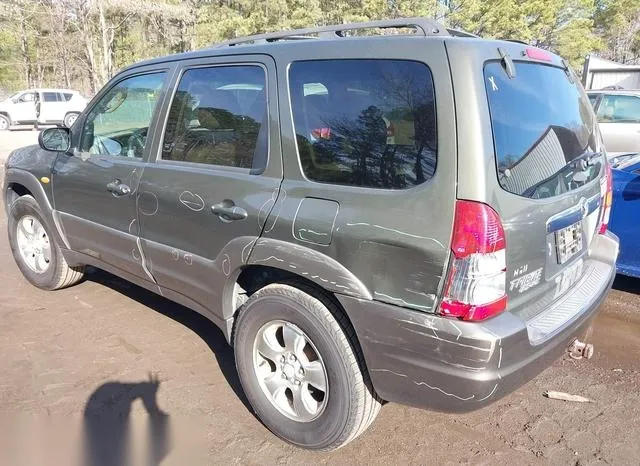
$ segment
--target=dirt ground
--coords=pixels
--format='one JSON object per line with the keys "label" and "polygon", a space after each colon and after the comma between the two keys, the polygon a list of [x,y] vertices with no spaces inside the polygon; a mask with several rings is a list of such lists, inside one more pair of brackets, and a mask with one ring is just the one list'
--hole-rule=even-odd
{"label": "dirt ground", "polygon": [[[591,340],[595,345],[595,355],[589,363],[564,358],[515,392],[483,410],[463,415],[446,415],[387,403],[370,429],[353,443],[333,453],[312,453],[286,445],[265,429],[247,409],[234,367],[233,356],[220,331],[198,314],[100,271],[92,271],[81,285],[57,292],[43,292],[25,282],[14,263],[6,240],[6,214],[0,212],[0,344],[0,464],[125,464],[118,451],[137,447],[134,440],[126,448],[126,437],[154,439],[156,459],[151,464],[196,465],[203,464],[566,464],[640,464],[640,281],[619,278],[594,326]],[[589,397],[594,403],[573,403],[547,399],[541,394],[550,389]],[[83,413],[101,413],[100,422],[88,422]]]}

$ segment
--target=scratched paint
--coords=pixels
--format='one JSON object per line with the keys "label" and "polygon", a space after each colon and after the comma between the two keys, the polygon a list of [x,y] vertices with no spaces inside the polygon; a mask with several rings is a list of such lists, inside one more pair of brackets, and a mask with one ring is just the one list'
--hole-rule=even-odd
{"label": "scratched paint", "polygon": [[[447,396],[455,398],[461,401],[469,401],[475,398],[475,395],[463,396],[448,392],[441,388],[437,386],[431,385],[424,381],[419,381],[413,380],[412,382],[416,385],[425,387],[439,392]],[[409,376],[387,369],[372,369],[371,372],[386,372],[402,377],[406,378]]]}
{"label": "scratched paint", "polygon": [[280,195],[274,206],[274,211],[267,217],[265,221],[263,234],[269,233],[274,229],[277,222],[280,217],[284,205],[287,197],[287,192],[283,189],[280,190]]}
{"label": "scratched paint", "polygon": [[275,204],[278,194],[278,187],[272,191],[270,196],[259,208],[257,217],[258,227],[259,231],[262,230],[265,225],[266,221],[271,210]]}
{"label": "scratched paint", "polygon": [[337,216],[339,212],[339,204],[334,201],[325,199],[311,198],[306,197],[300,200],[297,207],[291,227],[292,236],[298,241],[324,247],[328,246],[331,242]]}
{"label": "scratched paint", "polygon": [[159,209],[159,203],[157,195],[149,191],[143,191],[138,194],[136,199],[138,211],[143,215],[148,216],[153,216],[157,214]]}
{"label": "scratched paint", "polygon": [[446,249],[444,245],[439,241],[432,237],[419,235],[402,231],[397,229],[379,225],[362,222],[355,223],[347,223],[343,226],[350,227],[367,227],[384,231],[415,239],[426,240],[434,243],[438,245],[441,249]]}
{"label": "scratched paint", "polygon": [[231,273],[231,260],[228,254],[225,253],[223,256],[222,266],[222,270],[225,277],[229,277]]}
{"label": "scratched paint", "polygon": [[203,198],[199,194],[188,191],[183,191],[179,196],[179,200],[182,205],[195,212],[199,212],[205,209],[205,202]]}

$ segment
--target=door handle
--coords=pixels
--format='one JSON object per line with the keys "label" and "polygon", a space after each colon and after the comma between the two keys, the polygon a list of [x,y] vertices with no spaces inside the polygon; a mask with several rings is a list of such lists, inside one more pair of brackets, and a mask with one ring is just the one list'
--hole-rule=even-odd
{"label": "door handle", "polygon": [[106,185],[108,191],[109,191],[117,197],[131,194],[131,188],[127,185],[122,183],[120,180],[116,179]]}
{"label": "door handle", "polygon": [[227,223],[232,221],[243,220],[247,218],[248,214],[246,210],[234,204],[233,201],[226,200],[221,203],[211,206],[212,213],[220,218],[220,220]]}

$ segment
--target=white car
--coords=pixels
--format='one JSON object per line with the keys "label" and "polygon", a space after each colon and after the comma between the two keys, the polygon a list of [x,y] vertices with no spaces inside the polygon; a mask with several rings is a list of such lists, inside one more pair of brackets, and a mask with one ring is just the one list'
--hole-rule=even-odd
{"label": "white car", "polygon": [[27,124],[32,125],[36,123],[41,124],[63,124],[69,128],[87,105],[87,100],[76,91],[63,89],[30,89],[23,91],[17,92],[4,101],[0,102],[0,130],[9,130],[10,126]]}

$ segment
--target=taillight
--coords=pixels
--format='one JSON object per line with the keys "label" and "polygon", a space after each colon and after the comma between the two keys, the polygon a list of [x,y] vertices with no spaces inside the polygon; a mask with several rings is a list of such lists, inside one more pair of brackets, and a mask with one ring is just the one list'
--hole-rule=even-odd
{"label": "taillight", "polygon": [[606,186],[602,189],[603,193],[603,207],[600,226],[599,229],[599,233],[602,234],[606,233],[608,226],[610,218],[612,202],[612,190],[613,186],[612,177],[612,171],[611,167],[609,163],[605,163],[606,177]]}
{"label": "taillight", "polygon": [[452,241],[452,257],[443,299],[440,305],[440,315],[472,321],[484,320],[505,310],[507,305],[506,286],[506,263],[504,230],[498,214],[486,204],[469,201],[460,200],[456,202],[454,227]]}

